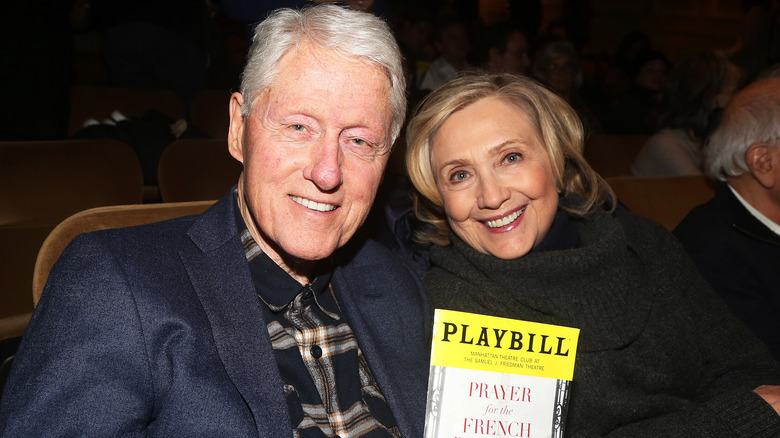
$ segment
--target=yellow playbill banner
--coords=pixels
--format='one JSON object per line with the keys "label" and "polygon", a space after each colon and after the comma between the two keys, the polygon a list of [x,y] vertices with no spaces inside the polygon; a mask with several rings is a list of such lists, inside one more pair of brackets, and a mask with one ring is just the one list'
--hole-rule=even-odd
{"label": "yellow playbill banner", "polygon": [[572,380],[577,348],[579,329],[455,311],[436,309],[434,318],[433,341],[431,356],[431,365],[542,377],[567,380]]}

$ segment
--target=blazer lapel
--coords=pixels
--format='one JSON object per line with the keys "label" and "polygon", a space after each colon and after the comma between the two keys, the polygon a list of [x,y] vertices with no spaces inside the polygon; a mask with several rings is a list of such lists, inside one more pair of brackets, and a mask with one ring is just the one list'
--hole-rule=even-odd
{"label": "blazer lapel", "polygon": [[194,288],[210,322],[218,352],[231,379],[253,413],[260,436],[289,436],[291,432],[281,379],[273,355],[272,347],[253,286],[242,246],[235,225],[233,191],[200,217],[190,229],[189,234],[199,251],[182,251],[182,259],[187,269]]}
{"label": "blazer lapel", "polygon": [[[391,298],[398,295],[399,287],[408,287],[392,281],[386,281],[389,277],[385,267],[374,264],[339,269],[334,275],[334,289],[341,308],[354,333],[373,374],[394,415],[403,436],[415,437],[424,435],[421,427],[424,421],[428,358],[424,353],[428,351],[422,339],[421,344],[425,351],[421,352],[420,347],[409,340],[420,340],[424,333],[408,333],[420,326],[419,315],[412,315],[406,312],[410,303],[399,306],[398,301]],[[414,324],[410,319],[418,318]]]}

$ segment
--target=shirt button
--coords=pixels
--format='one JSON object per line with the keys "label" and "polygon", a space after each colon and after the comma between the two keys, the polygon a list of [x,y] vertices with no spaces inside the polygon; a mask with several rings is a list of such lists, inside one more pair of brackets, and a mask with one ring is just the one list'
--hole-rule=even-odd
{"label": "shirt button", "polygon": [[319,358],[322,356],[322,349],[317,345],[313,345],[310,350],[310,352],[314,358],[318,359]]}

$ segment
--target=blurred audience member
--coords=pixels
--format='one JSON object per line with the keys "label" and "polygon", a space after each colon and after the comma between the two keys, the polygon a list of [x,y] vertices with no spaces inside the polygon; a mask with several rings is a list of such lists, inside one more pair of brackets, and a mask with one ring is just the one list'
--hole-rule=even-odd
{"label": "blurred audience member", "polygon": [[617,80],[623,82],[623,90],[625,90],[630,86],[629,73],[631,66],[635,64],[636,60],[640,53],[644,53],[653,49],[652,43],[648,35],[640,31],[631,31],[623,36],[620,41],[614,57],[614,67],[616,71]]}
{"label": "blurred audience member", "polygon": [[569,41],[580,51],[591,40],[593,18],[595,13],[592,0],[561,0],[561,9],[560,22],[564,30],[566,39]]}
{"label": "blurred audience member", "polygon": [[737,94],[724,110],[719,125],[708,141],[704,150],[707,175],[720,180],[715,197],[705,204],[694,209],[674,231],[704,276],[726,301],[737,316],[769,346],[776,358],[780,360],[780,252],[780,79],[773,78],[756,82]]}
{"label": "blurred audience member", "polygon": [[429,63],[437,56],[437,52],[433,42],[433,38],[434,26],[432,16],[432,8],[419,5],[415,5],[406,10],[400,9],[397,12],[394,8],[393,23],[393,30],[399,45],[406,58],[412,57],[416,62],[422,62]]}
{"label": "blurred audience member", "polygon": [[755,80],[760,72],[771,62],[770,55],[770,49],[773,20],[772,13],[778,6],[771,6],[769,1],[742,1],[744,15],[741,25],[740,33],[734,45],[727,50],[730,59],[742,69],[748,82]]}
{"label": "blurred audience member", "polygon": [[647,50],[637,55],[627,71],[631,84],[626,92],[619,97],[614,109],[613,115],[605,127],[609,133],[620,135],[645,134],[652,134],[654,130],[654,116],[661,101],[666,85],[669,63],[666,57],[661,52],[653,50]]}
{"label": "blurred audience member", "polygon": [[527,74],[531,64],[527,37],[520,28],[506,23],[502,23],[485,27],[480,29],[477,36],[474,63],[488,73],[500,73]]}
{"label": "blurred audience member", "polygon": [[650,50],[640,54],[635,61],[629,73],[635,84],[652,91],[657,95],[665,88],[669,67],[669,63],[664,54],[658,51]]}
{"label": "blurred audience member", "polygon": [[[474,19],[482,26],[490,26],[501,23],[512,23],[518,26],[529,39],[533,40],[538,33],[543,19],[543,9],[541,0],[455,0],[455,6],[460,16]],[[442,3],[446,3],[450,0],[443,0]]]}
{"label": "blurred audience member", "polygon": [[205,1],[177,0],[92,0],[91,6],[96,24],[101,33],[102,55],[108,69],[110,83],[115,86],[164,88],[174,91],[186,105],[193,96],[207,85],[209,60],[207,49],[209,45],[209,12]]}
{"label": "blurred audience member", "polygon": [[459,16],[452,14],[446,14],[440,18],[436,24],[436,29],[434,35],[434,44],[440,55],[430,64],[428,70],[423,74],[419,89],[424,90],[433,90],[462,71],[475,70],[467,61],[470,48],[470,40],[466,23]]}
{"label": "blurred audience member", "polygon": [[600,122],[579,94],[578,90],[582,84],[583,77],[576,48],[569,41],[555,40],[544,45],[535,53],[532,72],[535,77],[545,84],[574,108],[581,119],[587,135],[603,131]]}
{"label": "blurred audience member", "polygon": [[409,103],[408,110],[412,111],[420,99],[425,95],[426,91],[419,88],[421,76],[428,70],[431,63],[438,55],[433,42],[433,34],[434,26],[432,17],[434,9],[429,5],[414,4],[405,6],[394,7],[391,22],[392,29],[401,50],[403,57]]}
{"label": "blurred audience member", "polygon": [[710,115],[716,110],[725,106],[736,90],[740,79],[740,71],[725,55],[719,52],[706,51],[694,54],[685,58],[672,69],[667,89],[661,108],[661,113],[658,124],[661,128],[643,147],[632,166],[632,173],[636,175],[681,175],[702,173],[701,144],[707,131]]}

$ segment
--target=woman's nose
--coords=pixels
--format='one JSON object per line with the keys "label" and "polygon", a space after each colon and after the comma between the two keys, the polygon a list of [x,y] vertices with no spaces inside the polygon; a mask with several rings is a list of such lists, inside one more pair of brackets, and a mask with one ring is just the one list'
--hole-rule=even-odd
{"label": "woman's nose", "polygon": [[503,185],[496,177],[489,175],[480,178],[478,204],[479,207],[485,209],[498,209],[508,198],[509,191]]}

